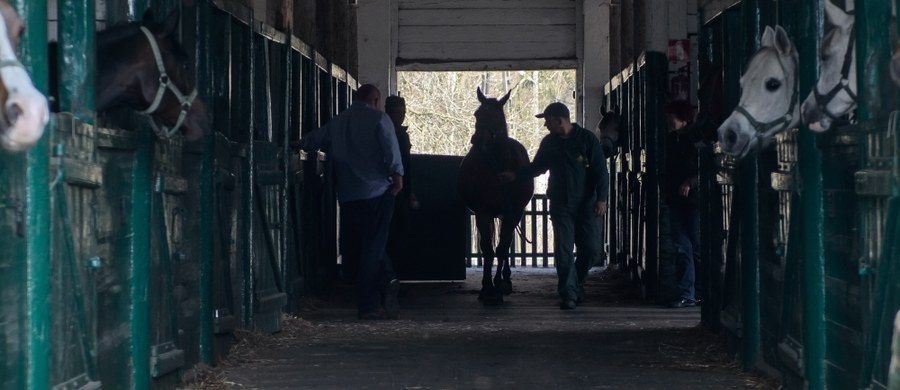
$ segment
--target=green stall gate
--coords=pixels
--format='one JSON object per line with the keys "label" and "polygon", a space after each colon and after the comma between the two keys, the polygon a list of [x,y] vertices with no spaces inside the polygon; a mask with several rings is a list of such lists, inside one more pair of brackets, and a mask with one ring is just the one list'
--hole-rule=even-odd
{"label": "green stall gate", "polygon": [[[701,151],[701,175],[703,270],[710,282],[711,291],[702,309],[703,323],[713,329],[723,329],[747,369],[758,369],[780,379],[786,388],[887,388],[894,315],[900,306],[897,278],[898,192],[897,91],[886,74],[890,51],[889,2],[860,2],[856,4],[856,51],[859,67],[859,106],[853,122],[818,136],[802,126],[780,134],[774,147],[738,162],[711,149]],[[741,92],[738,81],[750,57],[755,52],[764,27],[780,21],[796,45],[800,55],[800,97],[806,97],[817,79],[818,50],[824,31],[824,4],[820,1],[787,2],[783,1],[746,0],[709,19],[700,27],[699,59],[712,65],[701,69],[701,80],[719,71],[724,83],[710,94],[720,97],[727,115],[736,105]]]}
{"label": "green stall gate", "polygon": [[640,283],[645,299],[663,302],[676,298],[673,248],[669,238],[666,207],[660,191],[662,162],[665,158],[666,121],[663,106],[666,102],[668,79],[668,63],[664,54],[657,52],[645,52],[622,72],[612,77],[605,87],[604,106],[617,111],[623,119],[617,154],[610,159],[610,202],[606,225],[608,249],[610,264],[627,272],[631,279]]}
{"label": "green stall gate", "polygon": [[[195,59],[197,89],[211,111],[214,134],[197,143],[184,143],[181,137],[157,139],[148,119],[127,111],[110,113],[97,126],[92,102],[93,58],[83,55],[93,47],[94,1],[60,1],[59,40],[73,42],[81,53],[60,51],[60,113],[54,115],[42,141],[28,153],[0,152],[0,293],[4,298],[0,306],[1,388],[10,389],[176,388],[198,363],[212,364],[227,351],[237,327],[271,333],[280,330],[282,312],[301,307],[305,294],[322,289],[337,272],[337,209],[327,154],[304,156],[294,151],[301,134],[311,131],[348,106],[357,81],[297,38],[254,20],[251,10],[235,1],[202,1],[106,2],[106,23],[136,19],[151,4],[157,17],[172,11],[181,13],[181,41]],[[21,56],[39,89],[47,90],[46,4],[29,0],[15,3],[30,27],[21,44]]]}
{"label": "green stall gate", "polygon": [[[887,66],[891,54],[889,2],[859,2],[856,8],[856,53],[859,65],[859,107],[853,122],[818,136],[802,126],[778,135],[775,146],[740,161],[722,154],[714,143],[700,149],[701,265],[698,276],[704,287],[702,321],[707,328],[724,331],[731,347],[748,370],[759,370],[780,379],[786,388],[887,388],[894,317],[900,307],[897,236],[899,217],[897,89],[888,79]],[[667,228],[667,206],[659,193],[665,150],[666,58],[660,53],[646,53],[606,85],[604,106],[620,109],[626,128],[618,155],[611,160],[611,195],[607,240],[613,262],[642,283],[646,300],[664,301],[674,295],[674,268]],[[740,97],[740,75],[758,47],[764,26],[781,22],[799,50],[801,69],[799,93],[803,99],[817,81],[818,49],[825,30],[823,1],[745,0],[702,22],[698,37],[700,80],[722,80],[701,84],[698,121],[707,135],[711,133],[736,106]]]}

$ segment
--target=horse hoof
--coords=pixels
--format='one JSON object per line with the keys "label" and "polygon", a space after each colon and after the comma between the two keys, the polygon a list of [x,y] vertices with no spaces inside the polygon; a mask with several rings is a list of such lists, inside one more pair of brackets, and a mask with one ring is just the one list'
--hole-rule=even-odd
{"label": "horse hoof", "polygon": [[511,281],[506,280],[502,285],[502,291],[504,295],[508,295],[511,294],[512,290],[512,285]]}

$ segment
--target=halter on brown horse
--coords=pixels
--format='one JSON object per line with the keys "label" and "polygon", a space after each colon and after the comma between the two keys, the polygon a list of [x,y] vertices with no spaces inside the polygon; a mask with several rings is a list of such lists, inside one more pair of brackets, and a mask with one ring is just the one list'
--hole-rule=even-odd
{"label": "halter on brown horse", "polygon": [[[519,142],[509,137],[503,106],[511,96],[509,92],[500,99],[485,97],[479,87],[477,94],[481,105],[475,112],[476,130],[471,140],[472,146],[460,165],[458,184],[459,193],[465,204],[475,214],[480,248],[484,258],[484,273],[479,298],[487,303],[502,303],[502,295],[510,293],[512,289],[510,278],[509,251],[515,228],[522,218],[525,207],[533,195],[534,186],[531,178],[505,183],[499,181],[497,175],[504,171],[515,171],[529,163],[527,151]],[[496,251],[498,270],[492,279],[492,270],[495,253],[493,246],[494,220],[497,216],[501,219],[499,241]]]}
{"label": "halter on brown horse", "polygon": [[19,38],[24,28],[24,23],[13,8],[5,1],[0,0],[0,49],[0,96],[0,146],[7,150],[18,151],[27,149],[39,140],[49,119],[49,111],[46,97],[34,87],[25,69],[18,60],[15,53]]}
{"label": "halter on brown horse", "polygon": [[180,131],[188,141],[197,140],[210,132],[210,118],[204,101],[198,97],[195,83],[192,77],[193,66],[185,49],[177,40],[178,14],[174,12],[162,21],[156,21],[148,8],[141,23],[133,22],[112,27],[97,33],[97,48],[96,111],[103,112],[124,106],[154,118],[161,126],[156,129],[157,135],[163,138],[171,136]]}

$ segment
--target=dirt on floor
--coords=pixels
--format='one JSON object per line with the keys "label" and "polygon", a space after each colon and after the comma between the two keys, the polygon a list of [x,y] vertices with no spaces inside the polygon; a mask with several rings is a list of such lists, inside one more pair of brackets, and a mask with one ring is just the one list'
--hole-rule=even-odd
{"label": "dirt on floor", "polygon": [[484,306],[477,301],[481,271],[470,270],[466,281],[439,283],[403,283],[401,295],[401,320],[366,322],[356,320],[351,286],[339,287],[320,297],[308,300],[302,312],[284,315],[282,331],[271,336],[243,330],[235,332],[236,343],[217,367],[195,367],[193,379],[184,389],[501,389],[587,388],[682,389],[778,389],[776,383],[743,371],[724,347],[724,336],[710,333],[699,325],[699,308],[671,309],[641,303],[640,290],[632,286],[623,275],[609,270],[592,272],[586,285],[587,301],[574,311],[560,311],[555,293],[556,275],[552,269],[516,269],[513,274],[514,291],[501,306]]}

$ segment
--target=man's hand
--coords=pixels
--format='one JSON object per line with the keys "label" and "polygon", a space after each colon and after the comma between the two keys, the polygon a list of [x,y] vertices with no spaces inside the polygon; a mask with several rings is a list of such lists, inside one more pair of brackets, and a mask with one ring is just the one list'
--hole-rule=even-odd
{"label": "man's hand", "polygon": [[595,204],[594,210],[595,214],[597,217],[601,216],[605,214],[607,210],[607,202],[603,201],[597,201]]}
{"label": "man's hand", "polygon": [[505,183],[510,182],[516,180],[516,176],[515,172],[507,171],[505,171],[500,173],[496,176],[501,183]]}
{"label": "man's hand", "polygon": [[683,197],[688,197],[690,192],[691,186],[691,181],[690,179],[686,179],[681,185],[679,188],[678,194]]}
{"label": "man's hand", "polygon": [[415,194],[410,194],[410,207],[414,210],[418,209],[420,207],[420,203],[419,203]]}
{"label": "man's hand", "polygon": [[395,173],[393,174],[392,175],[392,183],[390,189],[391,194],[395,196],[400,193],[403,187],[403,183],[402,176],[396,173]]}

